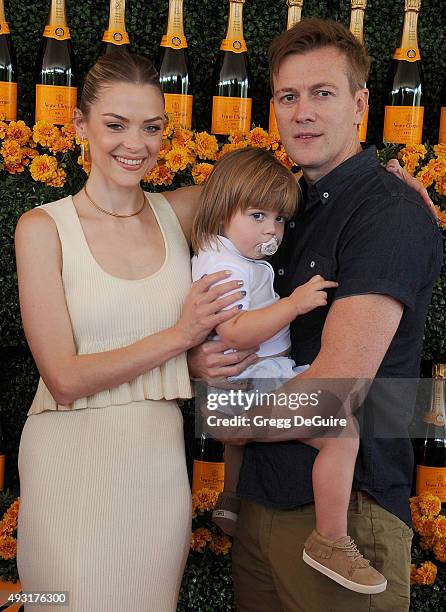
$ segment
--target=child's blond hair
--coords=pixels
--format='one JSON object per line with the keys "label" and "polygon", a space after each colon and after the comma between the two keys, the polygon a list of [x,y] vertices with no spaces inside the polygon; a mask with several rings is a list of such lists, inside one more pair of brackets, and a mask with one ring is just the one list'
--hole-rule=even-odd
{"label": "child's blond hair", "polygon": [[274,211],[288,219],[293,216],[297,207],[300,191],[298,184],[293,174],[269,152],[263,149],[247,147],[226,154],[217,162],[202,191],[198,210],[193,223],[191,240],[194,253],[209,246],[236,212],[251,209]]}

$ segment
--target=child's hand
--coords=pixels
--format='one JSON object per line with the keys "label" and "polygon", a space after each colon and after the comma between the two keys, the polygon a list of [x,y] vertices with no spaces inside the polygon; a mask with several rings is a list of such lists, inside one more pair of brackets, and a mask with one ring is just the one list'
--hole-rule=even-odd
{"label": "child's hand", "polygon": [[307,313],[316,308],[327,304],[327,292],[323,289],[333,288],[338,286],[338,282],[325,280],[321,275],[315,275],[306,283],[297,287],[289,297],[296,309],[297,316]]}

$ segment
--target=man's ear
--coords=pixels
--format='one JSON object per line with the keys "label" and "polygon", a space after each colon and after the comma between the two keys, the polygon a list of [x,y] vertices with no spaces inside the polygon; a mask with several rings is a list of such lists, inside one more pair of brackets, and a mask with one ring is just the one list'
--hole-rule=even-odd
{"label": "man's ear", "polygon": [[355,119],[354,124],[359,125],[366,110],[368,105],[369,94],[369,90],[366,88],[362,88],[356,92],[354,97],[355,99]]}

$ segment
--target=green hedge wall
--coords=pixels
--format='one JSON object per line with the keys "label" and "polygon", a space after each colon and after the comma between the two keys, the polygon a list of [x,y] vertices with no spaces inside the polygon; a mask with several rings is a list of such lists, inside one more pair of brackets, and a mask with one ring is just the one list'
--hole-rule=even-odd
{"label": "green hedge wall", "polygon": [[[13,248],[13,235],[17,219],[25,210],[77,191],[85,178],[81,169],[73,164],[68,170],[68,180],[63,189],[50,188],[19,176],[0,175],[0,360],[0,382],[4,391],[0,398],[0,409],[7,456],[7,484],[14,488],[18,487],[17,452],[20,435],[37,383],[37,372],[26,345],[20,323]],[[193,127],[198,130],[209,130],[211,90],[210,78],[220,41],[224,34],[227,14],[227,0],[185,0],[185,30],[189,46],[189,63],[194,82],[195,95]],[[403,17],[404,0],[369,0],[365,18],[365,34],[366,44],[373,59],[370,82],[371,106],[369,121],[368,142],[377,144],[381,141],[387,70],[394,49],[397,45]],[[267,127],[269,92],[267,58],[267,50],[270,40],[286,26],[286,0],[247,0],[244,13],[245,35],[249,51],[253,83],[253,123]],[[19,117],[32,126],[34,98],[33,76],[36,54],[50,4],[50,0],[34,0],[31,4],[19,0],[5,0],[5,10],[10,27],[18,61],[19,93]],[[425,120],[424,141],[435,143],[438,131],[439,111],[439,92],[446,66],[446,55],[443,51],[446,35],[446,13],[443,0],[423,0],[419,24],[419,39],[424,64],[425,86]],[[104,0],[67,0],[68,17],[81,85],[85,74],[100,52],[100,39],[108,21],[108,2]],[[133,51],[157,58],[159,42],[166,24],[168,0],[127,0],[126,20]],[[446,360],[445,318],[446,274],[444,270],[435,288],[425,331],[424,360]],[[302,15],[336,19],[349,24],[350,0],[305,0]],[[202,602],[194,608],[184,603],[184,590],[181,609],[209,610],[232,609],[230,594],[225,593],[222,604],[203,596]],[[429,604],[425,602],[416,609],[430,610]]]}

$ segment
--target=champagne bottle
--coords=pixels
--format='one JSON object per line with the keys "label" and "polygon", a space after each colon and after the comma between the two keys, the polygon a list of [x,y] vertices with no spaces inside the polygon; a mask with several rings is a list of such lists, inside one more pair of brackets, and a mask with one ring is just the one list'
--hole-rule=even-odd
{"label": "champagne bottle", "polygon": [[195,439],[195,448],[193,466],[192,493],[204,488],[208,488],[220,492],[224,489],[224,444],[214,439],[207,433],[202,433],[200,437]]}
{"label": "champagne bottle", "polygon": [[246,44],[243,34],[243,7],[245,0],[229,0],[229,15],[226,36],[220,47],[220,52],[214,76],[214,94],[212,104],[212,126],[211,130],[213,134],[227,135],[232,131],[249,132],[251,125],[251,116],[252,100],[250,96],[251,87]]}
{"label": "champagne bottle", "polygon": [[417,38],[417,31],[418,15],[421,5],[421,0],[405,0],[405,13],[403,30],[400,47],[395,50],[389,80],[389,90],[387,104],[385,108],[384,129],[383,136],[384,140],[390,143],[411,144],[420,144],[422,139],[424,108],[422,104],[423,82],[421,58]]}
{"label": "champagne bottle", "polygon": [[69,30],[67,24],[65,0],[51,0],[51,6],[48,23],[45,27],[37,61],[36,96],[36,102],[35,115],[36,121],[43,120],[62,125],[71,121],[73,117],[73,111],[77,101],[76,74]]}
{"label": "champagne bottle", "polygon": [[[292,28],[296,24],[301,21],[302,10],[303,4],[303,0],[287,0],[288,9],[287,26],[287,30]],[[275,135],[279,134],[277,125],[273,103],[273,99],[270,100],[269,119],[269,133]]]}
{"label": "champagne bottle", "polygon": [[[364,15],[367,4],[367,0],[351,0],[351,9],[350,30],[359,41],[364,45],[363,27]],[[365,142],[367,135],[368,118],[369,112],[369,107],[367,104],[367,108],[364,114],[361,122],[358,128],[358,134],[360,142]],[[367,87],[367,83],[365,83],[363,87]]]}
{"label": "champagne bottle", "polygon": [[5,17],[4,6],[3,0],[0,0],[0,115],[4,115],[7,121],[15,121],[17,117],[17,74],[16,61],[11,39],[9,27]]}
{"label": "champagne bottle", "polygon": [[432,374],[433,378],[430,408],[423,418],[426,424],[426,432],[425,437],[421,444],[418,455],[416,481],[416,489],[417,495],[423,492],[429,492],[439,497],[442,503],[442,507],[446,509],[446,413],[445,392],[446,364],[434,364]]}
{"label": "champagne bottle", "polygon": [[169,9],[167,29],[166,33],[162,38],[160,45],[162,51],[160,66],[160,82],[165,100],[165,109],[174,125],[186,129],[191,129],[193,98],[186,54],[187,42],[184,34],[183,17],[183,0],[169,0]]}
{"label": "champagne bottle", "polygon": [[108,28],[106,29],[102,38],[103,46],[103,52],[107,53],[125,50],[129,50],[130,42],[125,23],[125,0],[110,0],[109,19]]}
{"label": "champagne bottle", "polygon": [[446,145],[446,79],[445,77],[443,84],[440,96],[440,103],[441,109],[440,124],[438,142]]}

